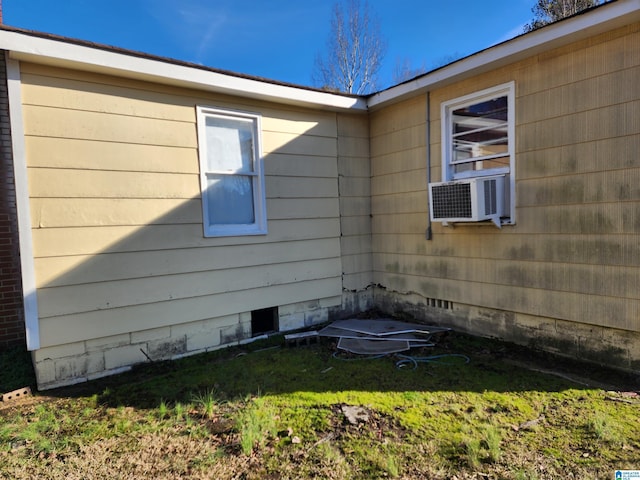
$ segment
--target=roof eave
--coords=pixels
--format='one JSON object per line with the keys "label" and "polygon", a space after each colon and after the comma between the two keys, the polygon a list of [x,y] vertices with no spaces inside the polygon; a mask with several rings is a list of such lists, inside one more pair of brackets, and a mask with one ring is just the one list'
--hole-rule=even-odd
{"label": "roof eave", "polygon": [[68,42],[63,39],[45,37],[12,30],[0,30],[0,48],[9,52],[10,59],[75,69],[187,88],[291,105],[338,111],[367,112],[366,99],[362,98],[271,82],[255,78],[236,76],[210,69],[169,62],[159,58],[145,57],[107,48]]}
{"label": "roof eave", "polygon": [[368,97],[368,105],[371,110],[438,88],[514,63],[551,49],[560,47],[634,22],[640,19],[640,0],[626,0],[606,4],[583,15],[578,15],[504,42],[407,82],[374,94]]}

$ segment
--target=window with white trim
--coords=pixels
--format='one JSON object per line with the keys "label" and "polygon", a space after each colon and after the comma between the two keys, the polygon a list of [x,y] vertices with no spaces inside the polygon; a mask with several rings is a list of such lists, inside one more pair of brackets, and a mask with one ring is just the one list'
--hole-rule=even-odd
{"label": "window with white trim", "polygon": [[515,137],[515,116],[514,111],[515,101],[515,82],[511,82],[442,103],[441,107],[442,129],[442,161],[443,181],[450,181],[476,178],[486,176],[504,176],[505,203],[503,224],[515,224]]}
{"label": "window with white trim", "polygon": [[263,163],[260,142],[260,118],[258,114],[206,107],[197,107],[197,121],[204,231],[205,237],[267,234]]}

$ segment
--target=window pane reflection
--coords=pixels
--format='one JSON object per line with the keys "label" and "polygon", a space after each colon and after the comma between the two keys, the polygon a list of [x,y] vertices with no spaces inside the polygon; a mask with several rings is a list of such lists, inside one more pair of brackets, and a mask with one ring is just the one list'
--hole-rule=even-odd
{"label": "window pane reflection", "polygon": [[209,221],[211,225],[218,224],[251,224],[255,222],[253,192],[252,184],[253,178],[248,176],[236,175],[231,176],[223,175],[209,175],[208,182],[207,198],[209,213]]}
{"label": "window pane reflection", "polygon": [[453,111],[452,117],[453,125],[452,139],[453,143],[453,162],[462,162],[478,158],[508,153],[508,119],[507,96],[485,101],[458,109]]}
{"label": "window pane reflection", "polygon": [[252,123],[246,121],[215,117],[207,117],[206,122],[207,157],[208,169],[221,172],[251,172],[253,163],[253,128]]}

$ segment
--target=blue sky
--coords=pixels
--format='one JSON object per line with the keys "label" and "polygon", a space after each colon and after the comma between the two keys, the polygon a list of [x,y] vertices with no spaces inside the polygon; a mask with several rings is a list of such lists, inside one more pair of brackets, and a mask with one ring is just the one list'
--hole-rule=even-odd
{"label": "blue sky", "polygon": [[[303,85],[311,85],[315,56],[322,51],[328,37],[333,0],[27,0],[2,0],[3,20],[7,25],[62,35],[202,64],[212,67]],[[471,54],[521,33],[523,27],[532,17],[531,9],[536,0],[369,0],[370,7],[379,20],[382,32],[387,42],[387,49],[380,75],[380,88],[393,84],[393,73],[397,63],[407,61],[413,68],[424,67],[431,69],[446,60]]]}

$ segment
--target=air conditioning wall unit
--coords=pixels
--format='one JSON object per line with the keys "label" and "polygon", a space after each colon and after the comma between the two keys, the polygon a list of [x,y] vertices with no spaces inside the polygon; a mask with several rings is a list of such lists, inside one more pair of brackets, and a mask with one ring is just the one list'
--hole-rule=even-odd
{"label": "air conditioning wall unit", "polygon": [[466,222],[478,222],[490,220],[497,226],[501,227],[501,216],[503,216],[505,201],[504,191],[505,185],[505,175],[499,175],[429,184],[429,195],[430,217],[432,221],[451,223]]}

